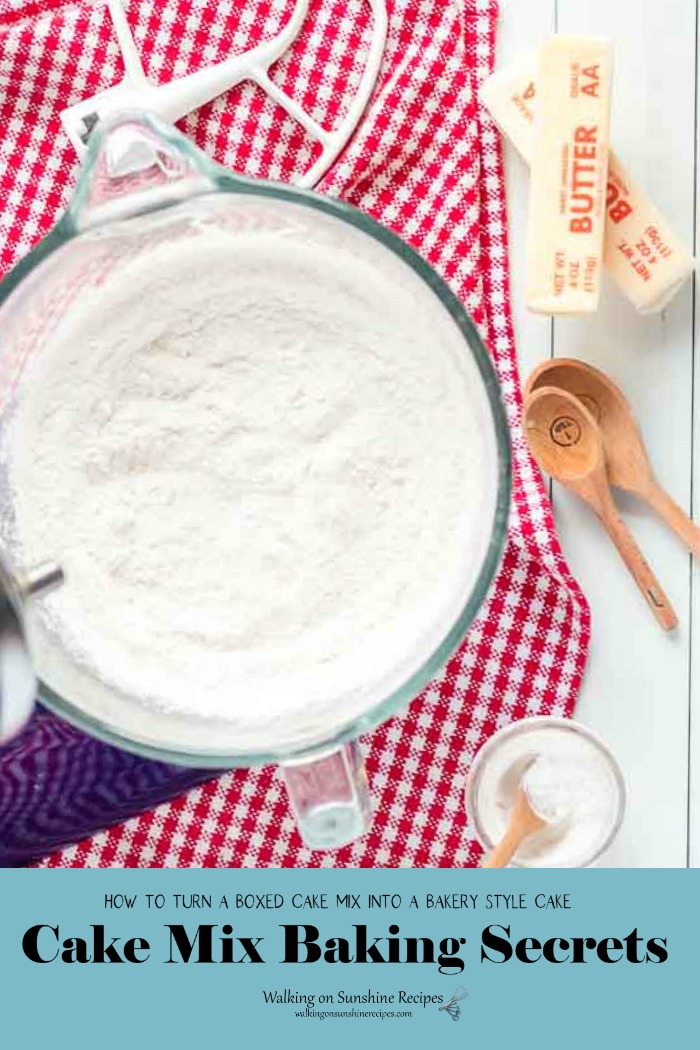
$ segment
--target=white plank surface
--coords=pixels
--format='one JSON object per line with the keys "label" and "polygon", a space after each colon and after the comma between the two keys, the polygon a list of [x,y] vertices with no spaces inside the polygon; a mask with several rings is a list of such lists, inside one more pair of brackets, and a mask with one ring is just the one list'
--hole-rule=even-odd
{"label": "white plank surface", "polygon": [[[572,496],[555,487],[554,504],[563,549],[592,606],[594,644],[577,715],[606,739],[621,763],[629,789],[628,811],[622,834],[603,862],[609,866],[654,867],[700,865],[700,631],[699,577],[693,592],[689,557],[683,548],[653,516],[629,498],[619,498],[624,515],[677,610],[682,625],[673,637],[664,636],[647,610],[593,515]],[[694,0],[590,0],[584,5],[575,0],[502,0],[498,64],[531,50],[550,32],[591,33],[611,38],[615,46],[615,86],[613,104],[613,139],[617,152],[689,244],[693,243],[695,219],[697,26]],[[522,376],[549,355],[581,357],[609,372],[625,390],[637,412],[659,478],[677,500],[689,510],[693,472],[694,296],[690,284],[662,316],[640,318],[613,286],[607,287],[600,312],[592,319],[566,318],[552,322],[528,314],[523,305],[522,287],[527,201],[527,171],[510,148],[507,163],[515,319]],[[696,465],[700,454],[699,426],[695,427]],[[696,492],[700,492],[700,469],[695,465]],[[700,405],[700,387],[696,384],[696,404]],[[691,635],[696,645],[692,664]]]}
{"label": "white plank surface", "polygon": [[[689,864],[693,867],[700,867],[700,564],[695,560],[691,582],[692,592],[692,622],[690,678],[690,736],[689,757],[690,761],[689,820]],[[694,512],[696,517],[700,512],[700,303],[696,294],[694,354],[694,436],[693,481],[691,491]],[[700,256],[700,224],[697,220],[697,201],[699,197],[696,193],[695,256]],[[700,16],[696,23],[696,61],[700,66]],[[699,137],[696,133],[696,188],[700,169],[700,146]],[[696,120],[700,110],[700,76],[696,80],[699,89],[696,99]]]}

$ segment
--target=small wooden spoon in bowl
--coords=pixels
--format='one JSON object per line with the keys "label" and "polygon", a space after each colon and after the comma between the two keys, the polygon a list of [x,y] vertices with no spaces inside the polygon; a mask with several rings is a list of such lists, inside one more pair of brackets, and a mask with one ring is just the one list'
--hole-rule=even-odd
{"label": "small wooden spoon in bowl", "polygon": [[648,503],[680,538],[696,557],[700,559],[700,530],[663,488],[656,478],[639,428],[630,405],[620,388],[602,372],[580,360],[562,358],[545,362],[533,371],[526,384],[524,395],[526,400],[533,391],[545,386],[558,388],[576,396],[589,411],[599,425],[603,437],[608,475],[611,485],[634,494]]}
{"label": "small wooden spoon in bowl", "polygon": [[501,840],[481,864],[482,868],[502,868],[508,864],[526,837],[549,826],[549,822],[535,812],[530,803],[525,787],[521,786],[518,790],[505,834]]}
{"label": "small wooden spoon in bowl", "polygon": [[667,631],[677,627],[677,617],[666,596],[631,534],[617,512],[610,492],[602,434],[594,418],[578,397],[557,388],[541,387],[530,394],[525,404],[523,426],[524,434],[533,455],[543,470],[590,505],[602,522],[658,622]]}

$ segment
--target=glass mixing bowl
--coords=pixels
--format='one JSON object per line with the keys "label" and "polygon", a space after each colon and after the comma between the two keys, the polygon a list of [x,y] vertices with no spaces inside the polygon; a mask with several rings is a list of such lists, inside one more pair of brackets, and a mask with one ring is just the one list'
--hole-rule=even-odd
{"label": "glass mixing bowl", "polygon": [[[461,611],[419,661],[400,669],[374,704],[360,715],[345,720],[340,712],[333,732],[320,734],[309,725],[289,733],[285,744],[264,748],[238,747],[235,740],[224,740],[218,749],[198,737],[198,727],[171,714],[145,715],[138,729],[126,729],[120,712],[129,700],[83,672],[83,680],[60,690],[41,680],[39,700],[72,724],[118,747],[169,763],[216,768],[281,762],[306,842],[315,846],[335,846],[356,836],[368,825],[369,795],[355,738],[397,712],[423,689],[463,638],[489,591],[504,548],[510,498],[511,466],[509,434],[495,371],[473,322],[443,280],[404,242],[360,211],[341,202],[289,187],[241,178],[211,162],[181,134],[147,114],[126,114],[107,122],[91,137],[89,153],[73,198],[62,220],[0,285],[0,393],[2,397],[0,428],[11,418],[13,404],[33,356],[86,288],[155,243],[173,243],[173,250],[185,250],[189,230],[203,220],[231,224],[264,221],[270,213],[287,235],[294,236],[296,215],[332,240],[334,228],[352,229],[359,251],[387,252],[432,292],[437,307],[451,318],[463,341],[465,363],[472,371],[494,447],[492,518],[486,523],[476,571],[465,590]],[[0,477],[0,496],[7,505],[7,482]],[[46,552],[59,560],[61,552]]]}

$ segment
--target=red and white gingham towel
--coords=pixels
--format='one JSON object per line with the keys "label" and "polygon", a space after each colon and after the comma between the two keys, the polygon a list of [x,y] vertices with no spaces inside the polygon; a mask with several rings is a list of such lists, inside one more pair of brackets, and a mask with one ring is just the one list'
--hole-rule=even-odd
{"label": "red and white gingham towel", "polygon": [[[546,496],[518,431],[521,401],[509,301],[506,220],[501,151],[496,131],[476,100],[477,88],[494,62],[497,7],[491,0],[387,0],[391,26],[378,88],[360,129],[319,189],[363,208],[410,242],[447,280],[479,324],[495,360],[512,429],[515,461],[514,500],[505,561],[488,603],[448,667],[407,710],[364,738],[376,809],[372,830],[365,838],[336,853],[313,853],[302,846],[288,808],[285,790],[273,768],[234,771],[178,799],[48,858],[48,866],[462,866],[477,863],[480,852],[467,824],[462,795],[469,760],[495,728],[529,714],[571,714],[588,654],[589,620],[587,605],[561,557]],[[103,1],[0,0],[0,267],[4,273],[55,220],[74,183],[76,162],[57,121],[60,110],[120,78],[118,51]],[[148,73],[155,79],[170,78],[247,48],[277,32],[292,9],[293,0],[131,0],[127,12]],[[253,85],[244,85],[190,116],[183,126],[201,148],[232,169],[283,180],[307,166],[314,151],[302,131]],[[362,70],[369,20],[367,0],[315,0],[302,40],[278,65],[273,76],[322,122],[337,120]]]}

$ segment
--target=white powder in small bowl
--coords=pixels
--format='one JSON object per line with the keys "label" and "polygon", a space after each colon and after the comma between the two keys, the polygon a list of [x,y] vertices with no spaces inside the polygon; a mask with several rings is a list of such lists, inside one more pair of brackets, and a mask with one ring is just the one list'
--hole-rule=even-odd
{"label": "white powder in small bowl", "polygon": [[472,776],[474,788],[469,792],[476,810],[473,814],[490,847],[501,839],[507,827],[518,789],[524,786],[533,809],[549,823],[547,827],[525,839],[515,857],[516,865],[534,867],[580,867],[589,865],[604,847],[618,823],[624,802],[622,778],[614,760],[594,736],[575,724],[542,718],[529,720],[509,727],[490,741],[477,759]]}
{"label": "white powder in small bowl", "polygon": [[588,791],[588,786],[582,779],[579,764],[572,765],[569,761],[553,755],[538,755],[528,769],[523,782],[531,806],[537,814],[551,824],[561,823],[575,812],[580,804],[580,793]]}

